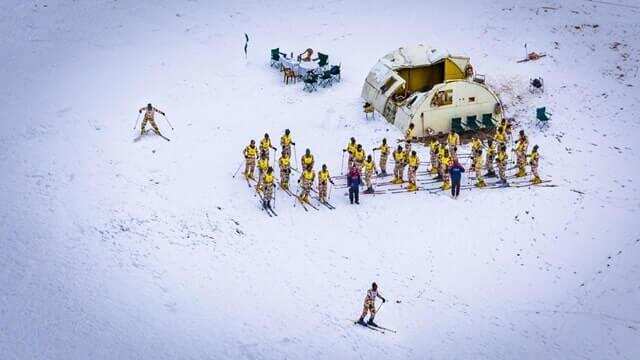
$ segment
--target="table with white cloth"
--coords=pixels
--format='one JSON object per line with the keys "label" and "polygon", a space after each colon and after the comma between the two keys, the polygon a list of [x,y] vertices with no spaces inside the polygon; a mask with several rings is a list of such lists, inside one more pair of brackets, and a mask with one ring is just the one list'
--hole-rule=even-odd
{"label": "table with white cloth", "polygon": [[297,76],[301,77],[305,77],[309,72],[313,72],[319,68],[318,63],[314,61],[297,61],[294,59],[282,58],[281,61],[283,67],[287,68],[292,69]]}

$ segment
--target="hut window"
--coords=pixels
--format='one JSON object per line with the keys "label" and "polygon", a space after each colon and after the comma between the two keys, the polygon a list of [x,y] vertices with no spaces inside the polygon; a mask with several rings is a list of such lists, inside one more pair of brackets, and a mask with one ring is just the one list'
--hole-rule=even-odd
{"label": "hut window", "polygon": [[434,96],[432,100],[432,106],[437,107],[439,106],[450,105],[453,103],[453,90],[448,90],[444,91],[438,91]]}
{"label": "hut window", "polygon": [[470,102],[475,102],[475,97],[469,97],[468,100]]}
{"label": "hut window", "polygon": [[385,93],[396,83],[396,79],[394,77],[390,77],[384,84],[380,89],[382,93]]}

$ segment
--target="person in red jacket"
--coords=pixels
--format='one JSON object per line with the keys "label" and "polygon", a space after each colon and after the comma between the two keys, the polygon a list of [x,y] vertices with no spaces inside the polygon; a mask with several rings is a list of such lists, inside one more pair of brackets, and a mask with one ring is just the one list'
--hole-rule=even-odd
{"label": "person in red jacket", "polygon": [[360,172],[358,169],[357,165],[354,164],[351,168],[350,172],[347,176],[347,184],[349,188],[349,195],[350,203],[353,204],[355,199],[355,204],[359,204],[359,188],[362,183],[361,178]]}

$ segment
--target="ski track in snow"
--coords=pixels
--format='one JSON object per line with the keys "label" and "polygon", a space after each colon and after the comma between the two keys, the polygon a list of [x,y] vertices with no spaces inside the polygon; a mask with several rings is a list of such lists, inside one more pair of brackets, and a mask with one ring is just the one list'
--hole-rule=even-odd
{"label": "ski track in snow", "polygon": [[[371,359],[636,359],[640,357],[640,281],[639,181],[640,11],[633,1],[582,1],[406,2],[407,14],[392,20],[384,2],[305,1],[277,7],[259,2],[138,1],[54,2],[6,1],[0,5],[1,116],[0,147],[0,234],[0,358],[5,359]],[[232,178],[246,143],[268,131],[276,143],[284,128],[291,128],[300,158],[307,146],[336,175],[340,174],[341,150],[352,135],[369,151],[385,136],[393,145],[402,133],[381,119],[365,121],[359,96],[363,80],[377,59],[395,48],[417,42],[470,57],[475,68],[495,88],[532,143],[540,145],[542,178],[551,178],[558,188],[465,190],[456,202],[445,193],[362,195],[360,206],[349,206],[343,189],[334,188],[330,200],[337,208],[304,211],[294,199],[278,190],[273,219],[261,211],[258,198],[240,177]],[[280,74],[268,65],[270,47],[297,54],[308,47],[330,54],[329,62],[342,64],[342,82],[308,95],[300,84],[284,86]],[[399,332],[385,334],[354,326],[367,288],[375,279],[387,299],[376,322]],[[136,110],[150,101],[166,112],[175,132],[161,116],[156,120],[170,143],[150,134],[133,143]],[[548,129],[536,128],[535,107],[546,106],[553,115]],[[527,81],[536,76],[545,77],[545,94],[530,94]],[[547,57],[519,65],[524,45]],[[244,31],[250,36],[248,61],[242,53]],[[428,160],[428,150],[418,147],[422,161]]]}

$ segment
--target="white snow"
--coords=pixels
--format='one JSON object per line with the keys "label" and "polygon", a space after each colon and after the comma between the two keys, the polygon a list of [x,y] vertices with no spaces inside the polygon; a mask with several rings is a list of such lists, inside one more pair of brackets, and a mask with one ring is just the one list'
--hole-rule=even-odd
{"label": "white snow", "polygon": [[[399,18],[385,2],[309,1],[279,4],[256,1],[3,1],[0,5],[0,174],[0,359],[636,359],[640,357],[640,265],[639,194],[640,10],[636,1],[413,1],[400,4]],[[351,135],[369,150],[385,136],[394,144],[401,132],[380,119],[365,121],[359,96],[364,79],[377,59],[402,45],[421,43],[469,56],[476,71],[484,74],[542,154],[541,174],[560,186],[556,188],[463,191],[459,200],[427,193],[363,196],[361,206],[350,206],[342,192],[334,189],[331,200],[338,209],[306,213],[289,196],[277,192],[277,218],[266,217],[245,181],[231,178],[247,142],[267,132],[275,139],[290,127],[300,157],[307,146],[336,175],[340,173],[342,150]],[[301,84],[284,86],[280,73],[269,67],[269,48],[298,53],[310,46],[342,62],[342,82],[312,94],[303,93]],[[399,332],[382,334],[352,325],[372,280],[389,302],[382,307],[376,322]],[[150,135],[133,143],[136,110],[148,102],[165,111],[175,131],[159,116],[158,124],[171,143]],[[553,115],[550,127],[542,132],[535,127],[535,107],[546,106]],[[529,77],[544,76],[545,95],[531,95],[527,90]],[[525,55],[524,46],[548,56],[537,61],[517,64]],[[245,31],[250,37],[248,61],[242,52]],[[418,148],[422,158],[428,160],[428,151]]]}

